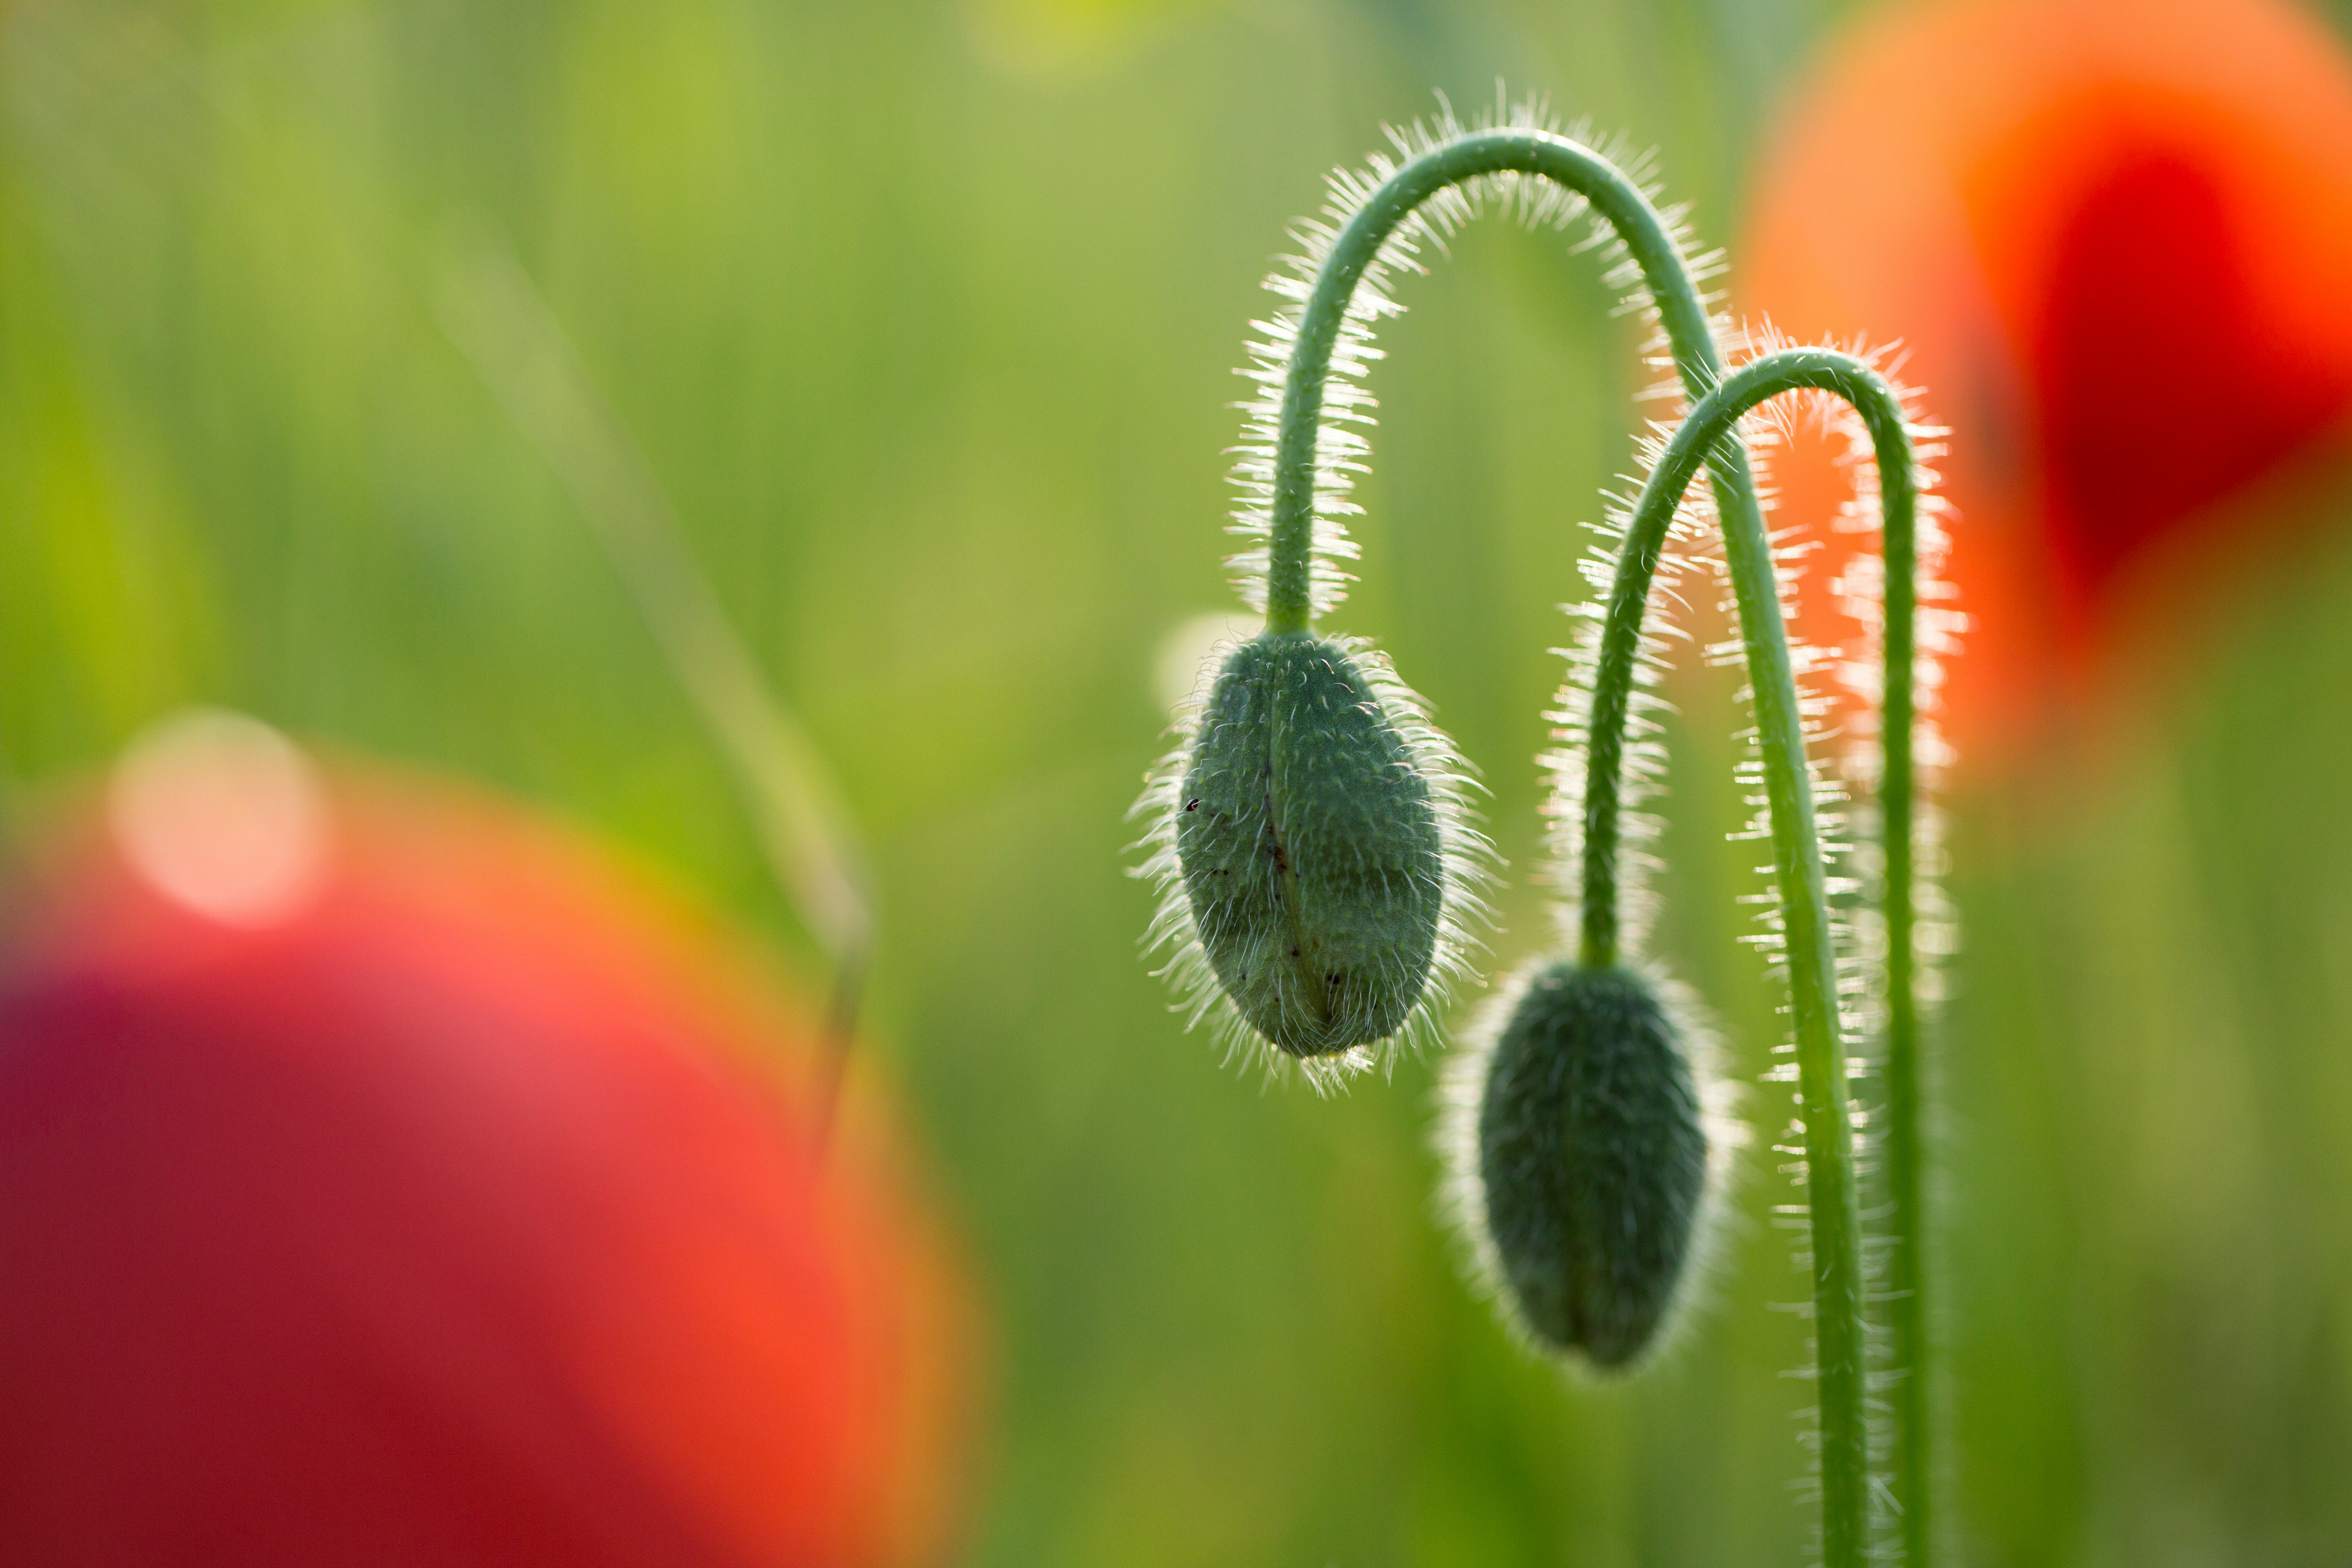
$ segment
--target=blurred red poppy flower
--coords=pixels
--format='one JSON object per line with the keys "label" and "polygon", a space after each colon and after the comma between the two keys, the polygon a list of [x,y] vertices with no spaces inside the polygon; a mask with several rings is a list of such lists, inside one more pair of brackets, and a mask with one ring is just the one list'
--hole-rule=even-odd
{"label": "blurred red poppy flower", "polygon": [[6,1563],[751,1565],[880,1568],[937,1560],[953,1491],[964,1314],[940,1234],[918,1202],[871,1093],[854,1092],[830,1141],[820,1138],[806,1090],[813,1034],[732,952],[575,839],[478,795],[351,770],[324,776],[272,731],[224,714],[181,720],[119,769],[106,800],[18,879],[0,955],[0,1552]]}
{"label": "blurred red poppy flower", "polygon": [[[2121,640],[2125,628],[2178,620],[2183,584],[2215,568],[2217,546],[2270,545],[2298,510],[2295,489],[2342,457],[2352,386],[2352,60],[2316,22],[2266,0],[1974,0],[1891,7],[1853,31],[1794,101],[1757,186],[1739,292],[1741,308],[1796,337],[1901,342],[1928,415],[1953,429],[1943,487],[1959,512],[1949,570],[1973,628],[1945,696],[1963,754],[2001,754],[2032,740],[2072,689],[2153,647]],[[1827,516],[1845,482],[1810,451],[1775,465],[1791,522]],[[1835,555],[1804,592],[1811,636],[1837,640],[1817,615],[1839,573]]]}

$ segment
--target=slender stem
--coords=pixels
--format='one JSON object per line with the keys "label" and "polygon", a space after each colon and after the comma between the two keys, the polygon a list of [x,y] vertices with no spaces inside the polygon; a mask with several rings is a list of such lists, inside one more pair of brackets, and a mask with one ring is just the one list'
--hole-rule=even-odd
{"label": "slender stem", "polygon": [[[1658,311],[1685,389],[1696,400],[1717,380],[1720,360],[1706,305],[1667,222],[1623,172],[1594,151],[1557,134],[1527,128],[1506,128],[1466,133],[1408,162],[1371,194],[1336,238],[1302,312],[1287,370],[1277,435],[1267,582],[1266,626],[1274,632],[1303,632],[1312,625],[1312,548],[1318,436],[1331,358],[1362,276],[1402,223],[1423,204],[1447,187],[1496,174],[1517,173],[1545,178],[1585,198],[1626,247]],[[1710,458],[1717,506],[1762,526],[1744,452],[1734,444]],[[1602,963],[1613,961],[1614,927],[1605,934]]]}
{"label": "slender stem", "polygon": [[626,428],[604,399],[556,318],[509,249],[493,232],[455,228],[438,258],[441,314],[446,330],[568,487],[734,777],[778,889],[835,968],[822,1052],[815,1068],[811,1107],[821,1131],[828,1131],[851,1051],[874,940],[872,878],[864,844],[829,764],[796,716],[772,689],[689,549],[673,506]]}
{"label": "slender stem", "polygon": [[[1910,1190],[1897,1189],[1897,1254],[1911,1265],[1912,1294],[1896,1302],[1897,1342],[1910,1373],[1899,1394],[1906,1519],[1925,1519],[1926,1410],[1918,1332],[1916,1071],[1911,977],[1911,679],[1917,489],[1913,452],[1899,398],[1864,362],[1832,350],[1799,348],[1748,363],[1699,402],[1671,438],[1638,499],[1624,541],[1604,623],[1589,757],[1588,799],[1606,799],[1613,815],[1624,721],[1651,581],[1675,511],[1699,468],[1717,447],[1735,440],[1738,418],[1775,395],[1808,388],[1833,393],[1856,407],[1870,432],[1881,486],[1886,570],[1885,773],[1882,790],[1889,934],[1890,1077],[1903,1087],[1890,1097],[1890,1160],[1899,1146]],[[1802,728],[1768,535],[1725,511],[1726,547],[1752,686],[1772,833],[1800,1078],[1814,1274],[1825,1562],[1832,1568],[1862,1564],[1868,1553],[1868,1466],[1860,1223],[1835,961]]]}
{"label": "slender stem", "polygon": [[1927,1316],[1930,1230],[1925,1191],[1922,1069],[1916,988],[1914,686],[1917,561],[1916,468],[1898,408],[1870,426],[1883,499],[1882,771],[1880,780],[1886,959],[1885,1123],[1882,1143],[1889,1197],[1888,1319],[1891,1353],[1899,1379],[1892,1390],[1896,1494],[1902,1508],[1901,1538],[1907,1568],[1927,1568],[1933,1554],[1936,1432]]}
{"label": "slender stem", "polygon": [[[1722,363],[1706,304],[1666,221],[1621,170],[1591,150],[1547,132],[1508,128],[1464,135],[1406,163],[1368,197],[1333,243],[1301,316],[1287,370],[1277,433],[1267,584],[1267,629],[1298,633],[1311,626],[1313,527],[1319,432],[1331,358],[1363,274],[1410,214],[1445,187],[1509,171],[1544,177],[1586,198],[1628,249],[1656,309],[1685,393],[1711,416],[1686,421],[1644,492],[1645,504],[1669,477],[1672,500],[1638,510],[1620,561],[1595,693],[1582,848],[1581,962],[1604,968],[1619,959],[1619,824],[1625,731],[1647,591],[1678,500],[1703,462],[1725,534],[1748,645],[1783,900],[1808,1154],[1819,1346],[1824,1559],[1828,1568],[1861,1568],[1868,1555],[1868,1469],[1859,1216],[1826,897],[1796,698],[1767,535],[1744,447],[1729,435],[1752,402],[1822,380],[1872,418],[1887,515],[1887,779],[1881,799],[1891,843],[1887,861],[1891,1004],[1890,1147],[1899,1237],[1916,1236],[1916,1086],[1910,987],[1910,697],[1913,473],[1898,402],[1861,363],[1826,355],[1817,366],[1782,365],[1796,376],[1728,412],[1731,388],[1769,385],[1750,367],[1715,395]],[[1925,1520],[1925,1377],[1920,1374],[1916,1245],[1897,1244],[1913,1270],[1914,1293],[1897,1307],[1896,1342],[1913,1373],[1901,1391],[1904,1468],[1908,1518]]]}

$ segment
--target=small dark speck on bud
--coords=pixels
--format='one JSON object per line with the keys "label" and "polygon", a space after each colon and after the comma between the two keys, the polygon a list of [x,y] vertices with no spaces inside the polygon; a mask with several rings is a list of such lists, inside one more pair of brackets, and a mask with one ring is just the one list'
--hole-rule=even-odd
{"label": "small dark speck on bud", "polygon": [[1174,837],[1186,892],[1211,969],[1250,1026],[1289,1056],[1313,1058],[1380,1040],[1399,1031],[1421,998],[1438,945],[1445,871],[1437,807],[1400,731],[1372,696],[1368,678],[1347,649],[1310,636],[1267,634],[1234,649],[1217,680],[1183,774],[1184,810]]}

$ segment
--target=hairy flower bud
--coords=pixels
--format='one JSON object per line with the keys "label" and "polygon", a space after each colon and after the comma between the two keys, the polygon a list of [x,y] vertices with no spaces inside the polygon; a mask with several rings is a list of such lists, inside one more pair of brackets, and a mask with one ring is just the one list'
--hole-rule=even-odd
{"label": "hairy flower bud", "polygon": [[1186,771],[1177,828],[1178,857],[1205,950],[1218,979],[1250,1025],[1290,1055],[1322,1056],[1392,1035],[1420,998],[1433,957],[1442,900],[1441,840],[1428,786],[1354,660],[1337,645],[1309,637],[1265,635],[1235,650],[1218,679]]}
{"label": "hairy flower bud", "polygon": [[1599,1371],[1625,1369],[1654,1342],[1689,1269],[1712,1185],[1705,1096],[1676,1009],[1650,978],[1625,968],[1591,969],[1563,959],[1542,965],[1502,1000],[1501,1027],[1464,1057],[1455,1083],[1451,1155],[1457,1198],[1482,1264],[1528,1337],[1546,1350],[1576,1352]]}
{"label": "hairy flower bud", "polygon": [[1302,634],[1261,634],[1227,656],[1185,749],[1147,797],[1147,808],[1165,815],[1154,837],[1164,852],[1150,869],[1169,886],[1160,935],[1192,935],[1188,967],[1226,998],[1247,1027],[1289,1058],[1316,1062],[1390,1038],[1405,1027],[1451,952],[1452,910],[1462,856],[1448,846],[1455,805],[1443,743],[1377,660],[1356,646]]}

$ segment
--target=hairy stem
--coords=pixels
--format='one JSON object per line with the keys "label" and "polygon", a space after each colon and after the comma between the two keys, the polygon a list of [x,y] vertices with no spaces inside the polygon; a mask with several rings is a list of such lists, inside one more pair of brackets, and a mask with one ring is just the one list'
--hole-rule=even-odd
{"label": "hairy stem", "polygon": [[[1274,632],[1305,632],[1312,624],[1312,558],[1318,440],[1332,357],[1363,274],[1411,214],[1446,187],[1510,172],[1543,177],[1585,198],[1627,247],[1656,309],[1685,393],[1698,404],[1646,489],[1619,563],[1593,704],[1582,850],[1580,962],[1601,968],[1618,962],[1620,824],[1626,723],[1648,587],[1679,499],[1703,465],[1724,530],[1756,697],[1790,963],[1812,1216],[1821,1405],[1824,1557],[1829,1568],[1861,1568],[1868,1554],[1868,1449],[1865,1420],[1860,1230],[1832,945],[1802,731],[1766,530],[1737,424],[1741,414],[1775,394],[1813,385],[1841,394],[1861,409],[1874,434],[1887,509],[1886,895],[1890,946],[1889,1144],[1900,1296],[1894,1306],[1895,1349],[1911,1373],[1898,1391],[1901,1471],[1912,1563],[1925,1564],[1927,1381],[1921,1370],[1916,1034],[1912,996],[1910,786],[1914,475],[1898,400],[1864,364],[1837,354],[1771,356],[1716,388],[1723,367],[1705,302],[1664,218],[1616,165],[1572,140],[1532,129],[1500,129],[1462,135],[1406,163],[1370,195],[1334,242],[1305,305],[1287,367],[1276,438],[1265,625]],[[1672,471],[1671,499],[1651,505]],[[1751,395],[1735,408],[1735,386]]]}
{"label": "hairy stem", "polygon": [[[1318,446],[1332,354],[1362,276],[1397,230],[1421,205],[1448,187],[1493,174],[1515,173],[1541,177],[1585,198],[1624,244],[1657,310],[1685,388],[1696,400],[1717,380],[1721,363],[1706,305],[1666,221],[1625,174],[1596,152],[1556,133],[1526,128],[1501,128],[1464,134],[1413,159],[1393,173],[1357,211],[1332,246],[1304,309],[1287,368],[1276,442],[1267,582],[1266,626],[1273,632],[1305,631],[1312,622],[1311,573]],[[1734,445],[1709,460],[1718,506],[1762,523],[1744,453]],[[1614,962],[1614,926],[1604,935],[1601,963]],[[1587,930],[1587,958],[1591,957],[1593,933]],[[1613,877],[1614,854],[1604,858]]]}
{"label": "hairy stem", "polygon": [[[1885,776],[1881,790],[1889,943],[1889,1158],[1895,1183],[1895,1255],[1904,1260],[1910,1290],[1893,1303],[1898,1352],[1908,1373],[1897,1394],[1906,1539],[1925,1548],[1926,1415],[1919,1302],[1916,1029],[1912,988],[1911,723],[1917,489],[1914,454],[1899,398],[1865,363],[1832,350],[1798,348],[1749,363],[1701,400],[1671,438],[1637,500],[1620,555],[1600,647],[1587,797],[1615,803],[1624,724],[1651,582],[1674,517],[1688,487],[1717,447],[1736,441],[1738,419],[1771,396],[1805,388],[1832,393],[1854,406],[1870,432],[1881,487],[1885,560]],[[1813,1261],[1825,1563],[1846,1568],[1867,1560],[1869,1491],[1861,1235],[1836,967],[1804,739],[1768,535],[1726,509],[1725,542],[1754,700],[1772,835],[1799,1069]]]}
{"label": "hairy stem", "polygon": [[1888,1189],[1890,1248],[1886,1281],[1891,1355],[1899,1379],[1892,1390],[1896,1495],[1902,1508],[1901,1538],[1908,1568],[1928,1568],[1933,1551],[1935,1435],[1927,1314],[1930,1231],[1925,1190],[1922,1088],[1915,952],[1914,764],[1917,478],[1898,407],[1870,424],[1875,466],[1881,477],[1883,523],[1882,771],[1879,782],[1884,871],[1883,909],[1886,930],[1884,1160]]}

